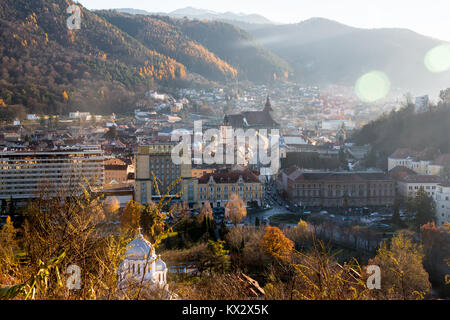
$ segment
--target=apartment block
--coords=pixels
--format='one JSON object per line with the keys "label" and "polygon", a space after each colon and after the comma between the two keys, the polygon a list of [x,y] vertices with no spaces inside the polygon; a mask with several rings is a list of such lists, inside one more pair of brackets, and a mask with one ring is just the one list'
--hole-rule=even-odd
{"label": "apartment block", "polygon": [[[139,146],[136,156],[135,194],[135,200],[143,204],[145,204],[160,196],[155,188],[153,180],[154,175],[158,184],[159,193],[163,195],[174,182],[180,178],[190,178],[192,174],[191,168],[191,164],[175,164],[172,160],[171,153],[176,144],[171,142],[165,143],[157,142],[146,145]],[[173,187],[169,195],[174,196],[182,190],[182,184],[181,182]]]}
{"label": "apartment block", "polygon": [[104,180],[104,156],[103,151],[98,147],[94,146],[92,147],[77,147],[54,150],[38,151],[34,150],[26,151],[4,151],[0,152],[0,199],[28,199],[37,198],[41,195],[52,196],[64,195],[69,195],[81,185],[88,185],[94,189],[102,187]]}

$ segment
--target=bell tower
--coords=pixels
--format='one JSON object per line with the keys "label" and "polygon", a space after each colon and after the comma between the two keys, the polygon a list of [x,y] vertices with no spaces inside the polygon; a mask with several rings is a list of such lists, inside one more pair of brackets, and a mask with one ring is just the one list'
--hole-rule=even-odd
{"label": "bell tower", "polygon": [[265,106],[263,110],[263,111],[271,113],[272,111],[273,113],[273,108],[272,110],[270,99],[268,95],[267,98]]}

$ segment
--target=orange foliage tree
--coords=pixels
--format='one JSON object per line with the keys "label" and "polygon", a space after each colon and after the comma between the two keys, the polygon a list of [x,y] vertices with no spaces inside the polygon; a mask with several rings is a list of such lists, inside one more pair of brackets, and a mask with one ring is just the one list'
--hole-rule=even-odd
{"label": "orange foliage tree", "polygon": [[285,260],[289,257],[292,252],[294,244],[290,239],[288,239],[280,229],[276,227],[268,226],[265,231],[263,239],[261,242],[261,246],[262,246],[265,253],[277,259]]}

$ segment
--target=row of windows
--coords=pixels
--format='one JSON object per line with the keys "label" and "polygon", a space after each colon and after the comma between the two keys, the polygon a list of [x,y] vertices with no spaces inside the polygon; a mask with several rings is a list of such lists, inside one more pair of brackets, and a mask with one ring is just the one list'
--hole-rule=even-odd
{"label": "row of windows", "polygon": [[[258,191],[258,185],[246,185],[244,188],[244,185],[240,184],[237,189],[242,192],[245,188],[245,191]],[[224,187],[218,186],[217,185],[216,190],[217,192],[221,192],[222,188],[224,191],[228,191],[230,187],[226,186],[222,186]],[[200,193],[206,193],[207,187],[200,187]],[[213,193],[214,191],[214,187],[213,185],[209,185],[209,189],[210,193]],[[232,186],[231,189],[232,192],[236,191],[236,186]]]}
{"label": "row of windows", "polygon": [[321,195],[328,196],[348,196],[352,197],[361,196],[387,196],[391,195],[392,196],[394,195],[394,191],[384,190],[380,190],[378,193],[376,189],[372,192],[370,192],[370,190],[366,193],[362,191],[356,192],[322,192],[319,190],[304,190],[306,191],[301,190],[297,190],[297,196],[323,196]]}
{"label": "row of windows", "polygon": [[[413,186],[409,186],[409,188],[408,186],[409,190],[417,190],[422,188],[422,189],[425,187],[421,186],[414,186],[414,189]],[[431,190],[429,189],[435,190],[436,188],[436,186],[426,186],[425,189],[427,190]]]}
{"label": "row of windows", "polygon": [[[392,184],[378,184],[364,185],[366,184],[357,185],[353,184],[354,185],[331,185],[323,186],[328,188],[328,190],[335,189],[340,190],[338,189],[342,189],[346,190],[349,189],[355,190],[359,188],[360,189],[367,189],[365,188],[372,189],[376,188],[381,189],[392,189],[394,185]],[[322,188],[322,184],[297,184],[296,187],[298,189],[307,189],[318,188]]]}

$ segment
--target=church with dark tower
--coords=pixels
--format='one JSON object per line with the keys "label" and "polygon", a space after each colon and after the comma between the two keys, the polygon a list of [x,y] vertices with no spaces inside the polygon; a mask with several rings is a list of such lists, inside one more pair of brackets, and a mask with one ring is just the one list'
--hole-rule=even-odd
{"label": "church with dark tower", "polygon": [[263,110],[259,111],[246,111],[239,114],[231,114],[224,117],[224,126],[230,126],[234,128],[238,128],[269,129],[279,129],[280,125],[272,119],[272,114],[273,110],[271,104],[269,96],[268,96]]}

